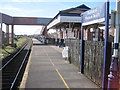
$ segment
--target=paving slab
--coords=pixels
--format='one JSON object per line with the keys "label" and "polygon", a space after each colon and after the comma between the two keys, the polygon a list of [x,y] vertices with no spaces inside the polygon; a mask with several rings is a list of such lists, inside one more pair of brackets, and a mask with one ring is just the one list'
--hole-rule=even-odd
{"label": "paving slab", "polygon": [[99,87],[90,80],[83,75],[84,74],[78,73],[78,71],[74,65],[70,64],[62,58],[62,48],[60,48],[56,46],[46,45],[42,45],[38,40],[34,39],[33,40],[33,45],[32,50],[30,63],[28,75],[25,88],[95,88],[99,89]]}

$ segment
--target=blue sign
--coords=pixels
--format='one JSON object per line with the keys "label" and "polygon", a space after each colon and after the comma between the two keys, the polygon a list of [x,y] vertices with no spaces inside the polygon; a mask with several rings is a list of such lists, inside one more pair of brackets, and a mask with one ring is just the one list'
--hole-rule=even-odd
{"label": "blue sign", "polygon": [[82,16],[82,26],[93,24],[98,23],[105,21],[105,4],[104,4],[100,6],[92,9],[83,13]]}

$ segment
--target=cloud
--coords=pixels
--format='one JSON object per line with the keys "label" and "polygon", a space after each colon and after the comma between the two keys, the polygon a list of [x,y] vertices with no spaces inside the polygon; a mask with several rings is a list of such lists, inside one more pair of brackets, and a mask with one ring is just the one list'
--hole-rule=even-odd
{"label": "cloud", "polygon": [[7,7],[5,7],[1,9],[8,10],[18,10],[16,11],[21,10],[19,8],[9,7],[11,8]]}
{"label": "cloud", "polygon": [[14,16],[18,16],[29,17],[39,17],[39,13],[42,13],[44,11],[42,9],[36,10],[32,9],[30,10],[24,9],[26,10],[21,10],[21,12],[14,13],[13,12]]}
{"label": "cloud", "polygon": [[6,4],[7,5],[0,4],[0,8],[1,6],[0,11],[0,12],[13,16],[24,16],[22,17],[29,16],[38,16],[38,13],[41,13],[45,10],[41,9],[34,9],[28,8],[24,7],[26,8],[17,6]]}
{"label": "cloud", "polygon": [[13,2],[49,2],[49,0],[10,0]]}
{"label": "cloud", "polygon": [[[22,16],[20,15],[25,16],[23,15],[28,16],[32,16],[34,14],[41,13],[45,10],[38,8],[34,7],[36,6],[32,7],[32,5],[36,5],[34,4],[29,3],[31,4],[20,3],[22,4],[16,3],[4,3],[2,4],[1,2],[0,6],[0,8],[1,6],[0,11],[5,13],[9,13],[15,16],[19,16],[17,15]],[[17,1],[18,0],[16,0],[16,1]],[[37,7],[38,7],[38,6],[37,5]]]}
{"label": "cloud", "polygon": [[1,8],[3,10],[11,10],[20,11],[22,9],[9,5],[2,5]]}
{"label": "cloud", "polygon": [[33,25],[34,26],[28,25],[18,25],[20,26],[16,25],[15,25],[14,29],[15,27],[15,34],[19,35],[20,34],[25,34],[30,35],[35,34],[39,34],[41,29],[42,29],[42,26],[40,24],[39,26]]}
{"label": "cloud", "polygon": [[[83,2],[83,0],[0,0],[3,2]],[[84,2],[106,2],[106,0],[84,0]],[[116,0],[108,0],[111,2],[116,2]]]}

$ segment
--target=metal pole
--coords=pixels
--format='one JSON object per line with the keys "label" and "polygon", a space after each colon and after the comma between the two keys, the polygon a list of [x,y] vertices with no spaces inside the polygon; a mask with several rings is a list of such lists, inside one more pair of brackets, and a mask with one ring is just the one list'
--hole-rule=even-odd
{"label": "metal pole", "polygon": [[81,42],[80,46],[81,44],[80,49],[80,72],[83,73],[84,73],[84,38],[83,40],[84,36],[84,30],[82,24],[81,27],[81,41],[79,42]]}
{"label": "metal pole", "polygon": [[103,69],[102,83],[102,88],[105,89],[107,88],[107,81],[108,83],[107,78],[107,70],[108,72],[107,67],[107,63],[108,59],[107,61],[108,55],[107,57],[108,53],[107,51],[108,49],[108,43],[109,29],[109,0],[106,0],[106,7],[105,11],[106,9],[105,14],[105,34],[104,47],[104,56]]}
{"label": "metal pole", "polygon": [[120,28],[119,24],[120,12],[120,0],[116,0],[116,10],[117,8],[116,13],[116,22],[115,27],[116,27],[114,35],[114,52],[112,56],[112,60],[110,68],[110,74],[108,76],[108,89],[111,90],[111,88],[117,88],[115,89],[119,88],[119,73],[118,60],[118,56],[119,52],[118,54],[119,49],[118,51],[119,47],[119,32]]}

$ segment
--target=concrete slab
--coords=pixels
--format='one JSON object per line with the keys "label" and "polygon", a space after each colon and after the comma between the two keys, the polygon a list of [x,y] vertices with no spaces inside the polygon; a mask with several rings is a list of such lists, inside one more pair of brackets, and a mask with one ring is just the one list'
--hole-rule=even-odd
{"label": "concrete slab", "polygon": [[[31,62],[29,70],[28,77],[25,88],[100,88],[91,81],[83,75],[79,73],[78,72],[76,68],[71,64],[70,64],[63,59],[61,53],[62,50],[55,46],[40,45],[40,42],[34,39],[33,42],[35,45],[33,45],[31,57]],[[36,45],[37,43],[39,45]]]}

